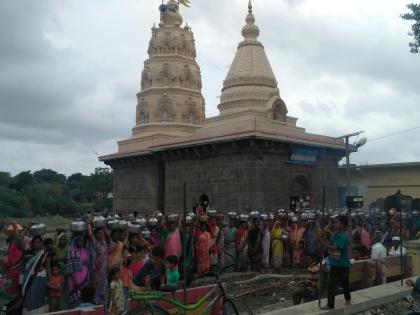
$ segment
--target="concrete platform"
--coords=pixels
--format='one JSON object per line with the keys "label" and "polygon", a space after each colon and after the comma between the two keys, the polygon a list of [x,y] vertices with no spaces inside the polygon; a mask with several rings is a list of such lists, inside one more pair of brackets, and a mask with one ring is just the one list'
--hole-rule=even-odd
{"label": "concrete platform", "polygon": [[[271,311],[263,313],[266,315],[307,314],[349,315],[365,311],[381,305],[391,303],[399,300],[411,294],[412,288],[405,286],[401,286],[400,281],[398,281],[357,291],[351,292],[352,300],[352,306],[345,306],[343,294],[336,297],[336,308],[333,310],[323,311],[319,310],[318,301],[310,302],[287,308],[284,308],[276,310],[276,305],[274,305]],[[327,300],[322,298],[321,305],[325,305]],[[415,280],[417,278],[413,276],[411,279]]]}

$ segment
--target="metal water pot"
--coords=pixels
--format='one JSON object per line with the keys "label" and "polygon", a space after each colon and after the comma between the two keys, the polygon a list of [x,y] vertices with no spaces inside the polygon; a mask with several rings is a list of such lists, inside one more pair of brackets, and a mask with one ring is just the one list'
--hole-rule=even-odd
{"label": "metal water pot", "polygon": [[87,225],[86,227],[86,223],[81,219],[80,219],[73,221],[70,225],[70,230],[73,232],[82,232],[86,231]]}
{"label": "metal water pot", "polygon": [[129,222],[128,225],[128,232],[131,234],[139,234],[141,231],[141,229],[140,225],[139,225],[134,222]]}
{"label": "metal water pot", "polygon": [[126,220],[122,219],[123,220],[119,220],[119,229],[124,230],[128,228],[128,222]]}
{"label": "metal water pot", "polygon": [[29,231],[31,236],[41,236],[45,234],[46,232],[46,225],[43,223],[36,223],[31,226]]}
{"label": "metal water pot", "polygon": [[147,222],[145,218],[141,217],[142,218],[138,218],[133,221],[134,222],[139,225],[139,226],[143,228],[147,226]]}
{"label": "metal water pot", "polygon": [[160,221],[161,221],[164,215],[163,216],[162,212],[155,212],[154,216]]}
{"label": "metal water pot", "polygon": [[143,230],[142,233],[143,238],[147,240],[151,238],[151,233],[150,231],[146,229],[147,230]]}
{"label": "metal water pot", "polygon": [[216,210],[210,209],[208,210],[207,210],[206,214],[211,218],[216,216],[217,212]]}
{"label": "metal water pot", "polygon": [[258,218],[258,217],[260,213],[257,211],[251,211],[250,213],[250,217],[254,219],[254,218]]}
{"label": "metal water pot", "polygon": [[94,217],[92,221],[92,224],[94,228],[102,228],[106,226],[106,219],[101,215],[94,215]]}
{"label": "metal water pot", "polygon": [[178,215],[176,214],[170,214],[169,216],[168,214],[167,220],[168,222],[172,222],[172,223],[177,221],[178,219]]}
{"label": "metal water pot", "polygon": [[153,227],[157,226],[159,222],[158,219],[157,219],[153,217],[149,219],[148,222],[148,226]]}
{"label": "metal water pot", "polygon": [[190,216],[187,216],[186,219],[186,224],[192,224],[193,220]]}
{"label": "metal water pot", "polygon": [[119,220],[115,218],[111,218],[110,220],[109,218],[107,225],[109,229],[114,230],[119,229]]}
{"label": "metal water pot", "polygon": [[236,220],[238,216],[236,212],[232,211],[233,212],[228,212],[228,215],[229,219]]}
{"label": "metal water pot", "polygon": [[239,221],[242,222],[247,222],[249,220],[249,216],[246,214],[241,214],[239,217]]}

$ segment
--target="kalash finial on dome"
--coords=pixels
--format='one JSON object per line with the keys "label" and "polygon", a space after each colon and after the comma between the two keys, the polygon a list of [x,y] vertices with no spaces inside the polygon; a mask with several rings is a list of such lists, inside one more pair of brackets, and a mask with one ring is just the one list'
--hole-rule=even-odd
{"label": "kalash finial on dome", "polygon": [[246,18],[246,24],[243,28],[242,30],[242,34],[246,42],[247,41],[257,41],[257,37],[259,36],[259,30],[258,26],[255,25],[255,18],[253,14],[253,10],[251,0],[249,0],[248,7],[248,14]]}

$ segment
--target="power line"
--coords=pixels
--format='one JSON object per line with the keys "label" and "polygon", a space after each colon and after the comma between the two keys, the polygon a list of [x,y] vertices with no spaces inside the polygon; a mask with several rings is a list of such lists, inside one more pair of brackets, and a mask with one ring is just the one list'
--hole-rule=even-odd
{"label": "power line", "polygon": [[210,60],[201,50],[197,49],[199,53],[199,59],[201,55],[207,62],[209,64],[215,68],[216,69],[224,73],[227,71],[224,69],[223,69]]}
{"label": "power line", "polygon": [[418,125],[408,129],[394,132],[391,133],[377,138],[370,139],[369,142],[380,140],[388,137],[404,133],[420,128],[420,124]]}

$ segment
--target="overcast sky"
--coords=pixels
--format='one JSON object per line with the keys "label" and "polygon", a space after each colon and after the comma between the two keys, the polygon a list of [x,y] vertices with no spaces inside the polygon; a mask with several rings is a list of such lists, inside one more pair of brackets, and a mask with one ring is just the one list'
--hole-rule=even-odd
{"label": "overcast sky", "polygon": [[[76,172],[89,173],[102,164],[97,161],[97,154],[101,155],[116,152],[116,141],[129,137],[135,120],[136,95],[153,23],[159,21],[158,0],[0,0],[0,169],[15,174],[20,171],[51,168],[69,175]],[[298,117],[298,124],[309,132],[336,136],[364,129],[369,140],[391,133],[420,125],[420,55],[410,54],[408,49],[410,23],[399,18],[409,0],[254,0],[254,13],[261,32],[260,39],[263,43],[278,81],[281,95],[289,109],[289,115]],[[182,9],[182,14],[195,33],[198,59],[202,72],[207,117],[218,114],[217,106],[223,79],[234,56],[247,10],[247,0],[191,0],[191,9]],[[416,161],[420,160],[420,128],[406,133],[370,142],[351,158],[353,163],[378,163]]]}

